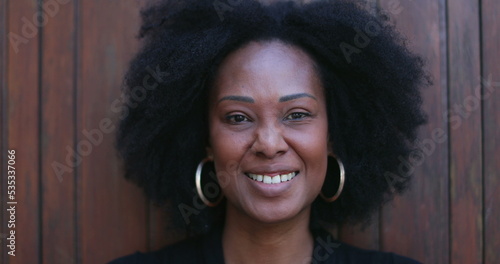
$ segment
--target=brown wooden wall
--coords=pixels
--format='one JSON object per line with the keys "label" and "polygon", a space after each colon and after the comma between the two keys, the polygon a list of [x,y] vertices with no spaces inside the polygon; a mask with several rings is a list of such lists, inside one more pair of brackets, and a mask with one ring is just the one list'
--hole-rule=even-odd
{"label": "brown wooden wall", "polygon": [[[167,218],[144,199],[140,190],[123,179],[120,163],[113,148],[117,117],[113,110],[114,101],[120,100],[120,84],[128,61],[137,49],[138,12],[144,0],[0,0],[0,104],[1,196],[0,259],[2,263],[102,263],[137,250],[153,250],[182,238],[181,231],[163,232],[163,225]],[[376,216],[373,224],[364,232],[354,227],[343,227],[337,231],[340,239],[365,248],[396,252],[427,263],[500,263],[500,0],[367,0],[367,7],[385,11],[393,18],[396,25],[408,38],[412,48],[426,58],[428,70],[433,75],[434,85],[424,91],[424,106],[429,115],[429,124],[420,131],[425,155],[412,160],[415,175],[411,191],[389,204]],[[16,257],[7,255],[8,234],[7,153],[11,149],[16,150]],[[75,150],[82,155],[75,158]],[[33,26],[38,19],[40,27]]]}

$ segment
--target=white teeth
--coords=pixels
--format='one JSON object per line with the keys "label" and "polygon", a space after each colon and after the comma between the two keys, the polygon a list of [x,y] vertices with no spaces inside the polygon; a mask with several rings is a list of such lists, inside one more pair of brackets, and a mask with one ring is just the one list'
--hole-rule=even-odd
{"label": "white teeth", "polygon": [[267,184],[271,184],[272,182],[271,177],[269,176],[263,176],[263,182]]}
{"label": "white teeth", "polygon": [[256,181],[262,182],[266,184],[275,184],[284,182],[289,181],[295,177],[296,173],[295,172],[291,172],[291,173],[273,176],[261,175],[248,173],[247,176],[252,179]]}
{"label": "white teeth", "polygon": [[275,184],[282,182],[281,181],[281,179],[279,175],[277,176],[272,177],[272,183]]}

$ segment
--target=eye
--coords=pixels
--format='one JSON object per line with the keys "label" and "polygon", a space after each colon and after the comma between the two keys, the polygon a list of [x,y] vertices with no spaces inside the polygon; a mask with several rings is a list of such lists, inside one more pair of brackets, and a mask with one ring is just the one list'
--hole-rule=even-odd
{"label": "eye", "polygon": [[285,120],[300,120],[311,116],[311,114],[304,112],[295,112],[293,113],[292,113],[286,117],[285,116]]}
{"label": "eye", "polygon": [[226,119],[229,123],[233,124],[237,124],[250,121],[246,116],[239,114],[233,114],[235,115],[230,115],[226,116]]}

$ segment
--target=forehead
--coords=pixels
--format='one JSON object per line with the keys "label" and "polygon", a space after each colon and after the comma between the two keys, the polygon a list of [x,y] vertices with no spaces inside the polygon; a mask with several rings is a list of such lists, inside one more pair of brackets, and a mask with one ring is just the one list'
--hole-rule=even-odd
{"label": "forehead", "polygon": [[252,42],[229,54],[221,64],[214,82],[214,86],[211,94],[217,98],[234,94],[241,95],[270,97],[296,93],[310,93],[316,95],[322,94],[322,88],[320,80],[315,69],[315,63],[311,57],[298,47],[290,45],[277,41],[270,42]]}

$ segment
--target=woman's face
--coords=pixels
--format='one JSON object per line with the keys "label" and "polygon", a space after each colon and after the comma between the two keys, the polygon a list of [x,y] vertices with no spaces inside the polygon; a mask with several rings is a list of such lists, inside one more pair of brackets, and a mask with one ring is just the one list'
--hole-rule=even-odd
{"label": "woman's face", "polygon": [[298,48],[275,41],[271,42],[252,42],[230,54],[221,65],[210,94],[209,117],[210,146],[208,150],[213,157],[219,182],[228,202],[228,209],[261,222],[272,223],[289,220],[300,215],[309,214],[311,204],[320,192],[327,168],[328,141],[326,104],[322,84],[314,68],[312,59]]}

